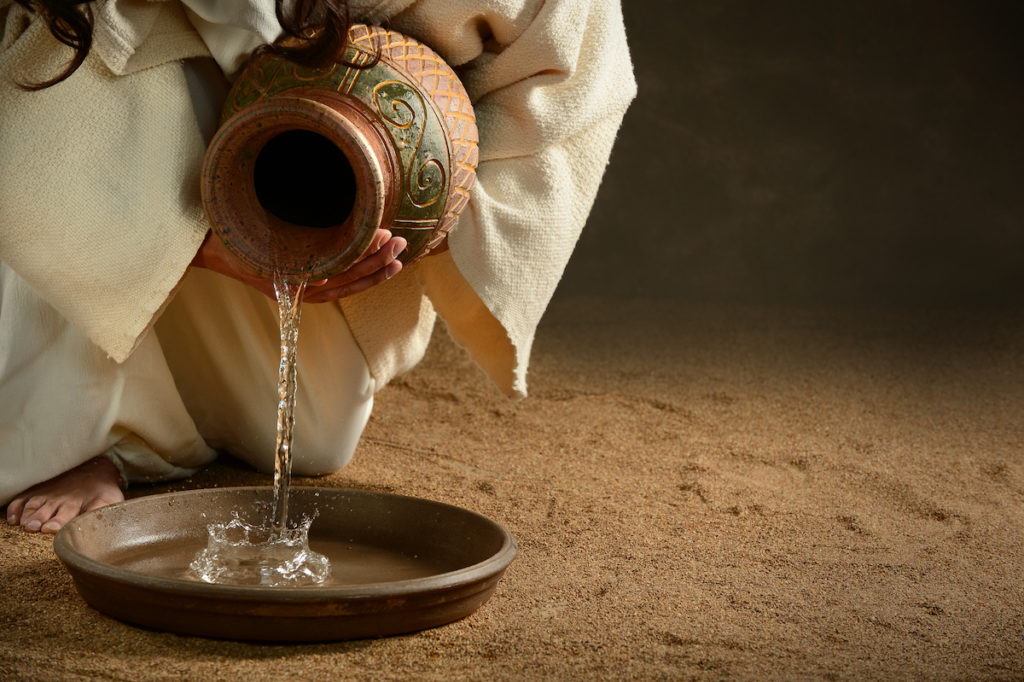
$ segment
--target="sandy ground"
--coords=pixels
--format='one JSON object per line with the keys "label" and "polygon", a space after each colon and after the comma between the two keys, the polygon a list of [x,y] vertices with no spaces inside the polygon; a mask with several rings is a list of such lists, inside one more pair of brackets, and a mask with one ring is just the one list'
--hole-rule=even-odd
{"label": "sandy ground", "polygon": [[[521,550],[490,601],[463,621],[413,635],[347,643],[281,646],[218,641],[140,630],[108,618],[84,605],[52,551],[52,538],[0,529],[0,679],[174,679],[795,679],[1024,679],[1024,315],[1017,313],[895,313],[701,308],[663,302],[562,300],[551,309],[535,346],[530,399],[513,404],[500,395],[441,331],[422,366],[384,390],[352,466],[315,484],[392,491],[463,505],[501,522],[517,537]],[[267,483],[268,479],[226,462],[198,475],[188,486]]]}

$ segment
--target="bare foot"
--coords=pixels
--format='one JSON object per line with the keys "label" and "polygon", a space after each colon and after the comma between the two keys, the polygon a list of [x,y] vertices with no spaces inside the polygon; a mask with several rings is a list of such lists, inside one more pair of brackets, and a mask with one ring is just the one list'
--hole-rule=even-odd
{"label": "bare foot", "polygon": [[65,524],[79,514],[125,500],[120,485],[120,474],[112,462],[105,457],[98,456],[56,477],[30,488],[9,503],[6,513],[8,524],[19,525],[31,532],[55,533]]}

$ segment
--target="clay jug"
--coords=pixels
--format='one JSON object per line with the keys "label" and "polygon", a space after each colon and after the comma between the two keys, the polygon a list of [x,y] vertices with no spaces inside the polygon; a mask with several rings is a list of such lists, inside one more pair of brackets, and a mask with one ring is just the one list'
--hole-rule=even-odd
{"label": "clay jug", "polygon": [[313,71],[271,54],[254,58],[235,81],[225,103],[220,126],[204,157],[201,185],[204,207],[214,232],[234,254],[254,272],[269,277],[275,272],[321,278],[344,271],[362,256],[379,226],[407,239],[409,245],[400,257],[406,263],[416,260],[442,241],[469,199],[478,157],[475,117],[467,93],[454,72],[432,49],[395,31],[357,24],[352,26],[343,58],[330,70]]}

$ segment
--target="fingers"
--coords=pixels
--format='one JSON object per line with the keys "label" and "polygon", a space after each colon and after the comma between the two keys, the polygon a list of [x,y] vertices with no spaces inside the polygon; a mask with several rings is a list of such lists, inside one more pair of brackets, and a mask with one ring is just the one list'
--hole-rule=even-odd
{"label": "fingers", "polygon": [[[314,303],[331,301],[363,291],[392,277],[402,269],[402,263],[396,260],[398,256],[407,246],[407,240],[401,237],[394,237],[389,230],[379,228],[374,235],[364,254],[352,267],[337,276],[309,282],[303,300]],[[193,262],[193,266],[206,268],[239,281],[259,291],[272,300],[276,300],[272,279],[259,276],[251,272],[216,239],[208,239]]]}
{"label": "fingers", "polygon": [[383,268],[369,275],[339,286],[317,292],[311,296],[307,296],[305,300],[310,303],[321,303],[340,299],[364,291],[389,279],[402,270],[402,262],[395,260]]}
{"label": "fingers", "polygon": [[378,253],[392,237],[392,233],[388,230],[384,229],[378,229],[374,237],[364,253],[360,258],[360,260],[365,259],[367,256]]}
{"label": "fingers", "polygon": [[406,239],[399,237],[392,237],[384,242],[378,250],[365,258],[340,275],[329,279],[327,283],[313,290],[307,290],[304,301],[315,303],[331,301],[358,293],[389,279],[402,270],[402,263],[396,258],[407,246]]}
{"label": "fingers", "polygon": [[[394,262],[397,257],[407,246],[406,240],[401,237],[393,237],[380,247],[376,252],[360,261],[343,273],[346,280],[353,281],[370,276],[379,271],[385,269]],[[400,263],[398,268],[393,270],[392,275],[397,273],[400,269]]]}
{"label": "fingers", "polygon": [[[346,284],[368,274],[367,268],[375,269],[373,265],[367,266],[357,269],[355,264],[364,263],[375,256],[379,257],[387,252],[382,250],[388,242],[392,240],[392,233],[388,230],[382,228],[377,230],[369,245],[352,266],[343,272],[331,277],[307,283],[307,289],[313,289],[326,286],[330,289]],[[309,291],[303,300],[308,300],[313,291]],[[402,249],[396,249],[395,255],[399,254]]]}

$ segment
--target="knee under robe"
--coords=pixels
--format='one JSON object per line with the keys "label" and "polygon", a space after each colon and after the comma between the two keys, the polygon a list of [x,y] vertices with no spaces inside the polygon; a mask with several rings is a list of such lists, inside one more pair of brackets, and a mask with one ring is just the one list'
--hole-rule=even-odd
{"label": "knee under robe", "polygon": [[[100,0],[94,4],[95,35],[90,56],[68,80],[39,92],[20,91],[16,83],[44,80],[62,69],[70,53],[52,38],[40,18],[10,0],[0,0],[0,338],[0,505],[22,489],[104,451],[121,464],[128,479],[160,479],[184,474],[212,458],[212,447],[225,447],[266,469],[266,439],[274,417],[256,417],[276,370],[276,323],[272,303],[211,273],[190,272],[189,264],[208,230],[199,199],[198,174],[205,143],[182,61],[214,57],[229,78],[244,52],[274,33],[267,3],[252,1],[259,26],[218,26],[217,3],[201,0]],[[500,389],[514,397],[526,395],[526,370],[535,330],[588,215],[625,110],[636,92],[619,4],[616,0],[351,0],[354,20],[387,24],[430,45],[457,69],[474,103],[481,137],[477,180],[468,206],[449,237],[450,251],[421,261],[383,284],[337,303],[304,309],[300,346],[303,365],[318,366],[299,377],[296,461],[308,438],[309,472],[338,467],[352,454],[344,439],[357,438],[372,404],[372,393],[421,359],[437,315]]]}

